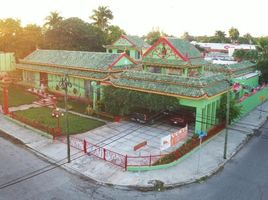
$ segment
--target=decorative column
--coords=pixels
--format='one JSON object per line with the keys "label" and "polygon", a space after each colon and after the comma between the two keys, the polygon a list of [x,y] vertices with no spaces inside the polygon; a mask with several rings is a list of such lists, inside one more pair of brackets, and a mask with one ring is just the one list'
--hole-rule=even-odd
{"label": "decorative column", "polygon": [[6,115],[10,114],[9,113],[9,107],[8,104],[9,106],[8,95],[8,87],[6,86],[4,86],[3,91],[3,113]]}
{"label": "decorative column", "polygon": [[8,91],[8,87],[11,82],[12,81],[8,78],[4,78],[0,83],[0,85],[3,89],[3,104],[2,106],[3,112],[5,115],[9,114],[9,106]]}
{"label": "decorative column", "polygon": [[105,87],[101,85],[100,88],[100,100],[103,100],[104,96],[103,87]]}
{"label": "decorative column", "polygon": [[207,114],[206,110],[207,112],[207,107],[205,106],[202,110],[202,130],[205,131],[206,131],[207,119],[206,121],[207,117],[206,114]]}
{"label": "decorative column", "polygon": [[195,133],[197,133],[197,132],[202,130],[202,120],[203,122],[202,115],[202,108],[201,107],[197,107],[196,110],[196,118],[195,129]]}
{"label": "decorative column", "polygon": [[97,86],[96,88],[97,84],[95,81],[92,81],[91,84],[93,91],[93,95],[92,99],[93,101],[93,110],[96,110],[97,104],[96,106],[97,100]]}
{"label": "decorative column", "polygon": [[183,71],[183,75],[184,77],[188,77],[188,68],[184,68]]}
{"label": "decorative column", "polygon": [[212,104],[212,113],[211,111],[212,115],[212,124],[215,125],[216,123],[216,114],[217,104],[218,103],[214,102]]}

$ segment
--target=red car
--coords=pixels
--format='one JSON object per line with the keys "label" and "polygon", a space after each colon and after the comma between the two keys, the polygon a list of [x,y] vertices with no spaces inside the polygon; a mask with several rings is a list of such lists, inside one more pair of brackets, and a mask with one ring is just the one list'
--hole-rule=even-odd
{"label": "red car", "polygon": [[183,127],[187,125],[185,124],[189,124],[195,122],[195,113],[191,111],[187,110],[175,110],[177,111],[172,111],[164,112],[167,116],[168,121],[173,125],[183,126]]}

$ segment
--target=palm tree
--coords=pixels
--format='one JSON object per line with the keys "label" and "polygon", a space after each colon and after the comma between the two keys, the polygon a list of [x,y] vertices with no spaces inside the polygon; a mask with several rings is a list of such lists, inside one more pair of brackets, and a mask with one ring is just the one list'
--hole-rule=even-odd
{"label": "palm tree", "polygon": [[90,18],[94,20],[94,23],[92,23],[101,29],[101,30],[105,31],[107,28],[109,24],[109,20],[111,20],[113,19],[113,15],[111,10],[106,6],[99,6],[97,10],[95,9],[94,8],[93,13],[94,13]]}
{"label": "palm tree", "polygon": [[238,29],[237,29],[233,27],[229,29],[229,36],[232,41],[232,42],[236,42],[239,38],[240,33],[239,33]]}
{"label": "palm tree", "polygon": [[225,36],[226,36],[225,32],[223,31],[217,30],[215,33],[215,37],[217,37],[222,43],[225,42],[226,38]]}
{"label": "palm tree", "polygon": [[266,60],[268,60],[268,37],[262,37],[258,40],[257,45],[257,47],[256,45],[258,51],[259,51],[261,55],[261,59]]}
{"label": "palm tree", "polygon": [[63,20],[63,18],[58,11],[54,11],[49,13],[51,14],[45,18],[46,22],[46,23],[43,25],[48,26],[48,28],[52,29],[55,25]]}

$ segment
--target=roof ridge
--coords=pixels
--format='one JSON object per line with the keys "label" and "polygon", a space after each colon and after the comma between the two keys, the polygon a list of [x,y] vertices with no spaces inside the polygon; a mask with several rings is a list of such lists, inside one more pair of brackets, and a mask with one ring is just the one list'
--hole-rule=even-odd
{"label": "roof ridge", "polygon": [[83,53],[92,53],[101,54],[105,55],[103,54],[112,55],[120,55],[124,53],[113,53],[103,52],[87,51],[81,51],[69,50],[65,50],[49,49],[38,49],[32,52],[33,53],[37,51],[55,51],[68,52]]}

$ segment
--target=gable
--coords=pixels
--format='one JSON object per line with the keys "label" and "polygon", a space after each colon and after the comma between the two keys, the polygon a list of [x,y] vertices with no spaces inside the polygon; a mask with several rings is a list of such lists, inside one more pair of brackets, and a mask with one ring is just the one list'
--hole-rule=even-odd
{"label": "gable", "polygon": [[113,45],[114,46],[129,46],[130,47],[134,45],[129,41],[126,39],[122,37],[116,41]]}
{"label": "gable", "polygon": [[125,56],[121,58],[114,66],[116,66],[129,65],[136,64],[127,57]]}
{"label": "gable", "polygon": [[185,58],[177,52],[176,51],[173,46],[170,45],[167,41],[162,38],[144,54],[144,58],[150,58],[166,60],[185,60]]}

